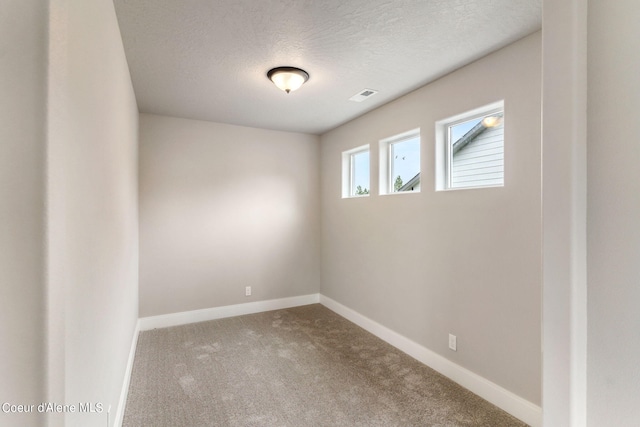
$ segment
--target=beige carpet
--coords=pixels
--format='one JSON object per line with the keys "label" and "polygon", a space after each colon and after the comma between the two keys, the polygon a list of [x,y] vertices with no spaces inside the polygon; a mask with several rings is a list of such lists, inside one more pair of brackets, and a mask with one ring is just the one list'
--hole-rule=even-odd
{"label": "beige carpet", "polygon": [[142,332],[139,337],[123,427],[235,426],[518,426],[526,425],[501,410],[319,304]]}

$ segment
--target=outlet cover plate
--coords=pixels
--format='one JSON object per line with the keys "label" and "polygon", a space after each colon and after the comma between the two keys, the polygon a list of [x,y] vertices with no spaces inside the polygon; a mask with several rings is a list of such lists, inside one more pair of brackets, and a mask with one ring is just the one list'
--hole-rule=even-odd
{"label": "outlet cover plate", "polygon": [[457,351],[457,338],[455,335],[449,334],[449,349],[454,350],[452,351]]}

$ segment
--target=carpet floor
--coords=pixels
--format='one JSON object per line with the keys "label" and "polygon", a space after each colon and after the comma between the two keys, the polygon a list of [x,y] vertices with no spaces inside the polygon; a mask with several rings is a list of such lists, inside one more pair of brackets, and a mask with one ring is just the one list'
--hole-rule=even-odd
{"label": "carpet floor", "polygon": [[140,332],[124,418],[123,427],[278,426],[526,426],[522,422],[321,305],[316,304],[306,306]]}

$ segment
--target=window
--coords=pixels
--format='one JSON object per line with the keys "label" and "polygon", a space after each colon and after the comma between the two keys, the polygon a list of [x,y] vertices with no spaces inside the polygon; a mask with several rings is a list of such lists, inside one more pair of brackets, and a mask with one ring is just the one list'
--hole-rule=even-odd
{"label": "window", "polygon": [[369,145],[365,145],[348,151],[343,152],[342,157],[343,172],[342,187],[342,198],[368,196],[370,191],[370,158]]}
{"label": "window", "polygon": [[436,190],[441,190],[498,186],[504,186],[504,103],[501,101],[436,123]]}
{"label": "window", "polygon": [[380,175],[380,194],[389,194],[420,191],[420,130],[417,129],[380,141],[380,162],[381,166]]}

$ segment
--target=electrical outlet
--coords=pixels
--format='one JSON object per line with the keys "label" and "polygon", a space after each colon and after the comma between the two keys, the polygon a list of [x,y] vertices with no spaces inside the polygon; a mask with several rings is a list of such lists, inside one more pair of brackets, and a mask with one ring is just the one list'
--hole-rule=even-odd
{"label": "electrical outlet", "polygon": [[457,338],[455,335],[449,334],[449,349],[454,350],[452,351],[457,351]]}
{"label": "electrical outlet", "polygon": [[245,296],[250,296],[252,295],[252,291],[251,286],[246,286],[245,289]]}

